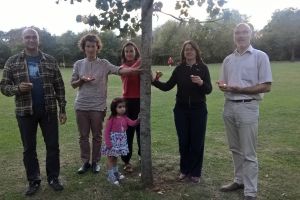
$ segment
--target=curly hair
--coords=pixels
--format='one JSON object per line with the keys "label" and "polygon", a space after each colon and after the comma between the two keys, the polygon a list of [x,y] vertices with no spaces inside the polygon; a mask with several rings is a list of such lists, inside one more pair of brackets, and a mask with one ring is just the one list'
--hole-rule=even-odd
{"label": "curly hair", "polygon": [[87,34],[80,38],[79,43],[78,41],[78,46],[80,50],[84,52],[85,46],[87,41],[91,42],[95,42],[98,48],[98,50],[99,52],[102,48],[102,43],[100,39],[97,35],[89,33],[90,34]]}

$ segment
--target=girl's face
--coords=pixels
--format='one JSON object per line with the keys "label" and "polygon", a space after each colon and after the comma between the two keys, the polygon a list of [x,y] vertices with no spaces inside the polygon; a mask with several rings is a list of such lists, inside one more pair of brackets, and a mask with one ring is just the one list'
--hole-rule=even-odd
{"label": "girl's face", "polygon": [[86,53],[87,58],[96,58],[97,53],[98,49],[97,43],[95,42],[86,41],[84,49],[85,55]]}
{"label": "girl's face", "polygon": [[129,45],[124,48],[125,57],[127,61],[133,61],[135,59],[136,53],[134,47],[131,45]]}
{"label": "girl's face", "polygon": [[194,48],[193,48],[191,44],[186,44],[184,50],[184,56],[187,60],[191,60],[196,59],[196,52]]}
{"label": "girl's face", "polygon": [[126,106],[125,102],[122,102],[118,104],[116,108],[117,114],[120,115],[124,115],[126,111]]}

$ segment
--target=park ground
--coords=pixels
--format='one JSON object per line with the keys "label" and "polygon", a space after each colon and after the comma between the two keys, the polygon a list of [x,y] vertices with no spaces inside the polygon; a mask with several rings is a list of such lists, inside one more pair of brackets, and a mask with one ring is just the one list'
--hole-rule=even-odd
{"label": "park ground", "polygon": [[[14,98],[9,98],[2,95],[0,97],[0,199],[14,200],[18,199],[60,199],[64,200],[99,199],[121,199],[136,200],[140,199],[147,200],[157,199],[176,200],[188,200],[192,199],[203,200],[240,200],[243,196],[243,192],[225,193],[219,192],[219,187],[223,184],[231,181],[233,172],[231,157],[228,147],[221,115],[224,100],[223,95],[214,84],[218,78],[219,64],[208,64],[215,90],[207,97],[208,113],[208,123],[206,137],[205,154],[202,179],[200,184],[194,184],[187,182],[176,182],[179,168],[179,159],[177,138],[174,126],[172,110],[175,100],[176,88],[169,92],[163,92],[152,87],[151,117],[152,151],[154,182],[154,187],[147,189],[143,188],[138,174],[139,170],[139,163],[137,157],[137,149],[135,148],[132,162],[135,167],[135,172],[127,176],[120,187],[112,186],[106,180],[105,165],[106,157],[101,158],[102,171],[96,175],[89,173],[80,176],[76,172],[80,165],[78,137],[73,107],[76,90],[71,88],[69,82],[72,72],[71,68],[61,69],[66,86],[67,110],[68,120],[66,124],[60,127],[61,173],[61,179],[66,189],[61,192],[55,192],[46,184],[45,167],[45,149],[41,133],[38,133],[38,155],[40,163],[42,179],[42,185],[40,190],[34,197],[25,198],[24,193],[27,184],[22,159],[22,146],[14,112]],[[274,62],[272,66],[273,78],[272,91],[266,95],[260,106],[260,120],[257,152],[259,160],[259,200],[296,200],[300,199],[300,138],[300,80],[300,63]],[[118,76],[109,76],[108,103],[112,98],[121,95],[121,82]],[[164,74],[161,80],[167,80],[174,68],[165,66],[154,66],[153,71],[160,69]]]}

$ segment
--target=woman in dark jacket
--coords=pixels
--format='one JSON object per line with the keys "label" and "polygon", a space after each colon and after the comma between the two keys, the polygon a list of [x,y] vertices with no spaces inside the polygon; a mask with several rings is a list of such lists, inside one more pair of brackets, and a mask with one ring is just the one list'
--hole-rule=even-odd
{"label": "woman in dark jacket", "polygon": [[180,171],[179,180],[183,180],[189,177],[192,182],[199,183],[201,175],[204,150],[204,144],[207,120],[207,116],[206,95],[212,92],[212,88],[210,76],[208,68],[203,62],[200,55],[200,51],[198,45],[192,41],[189,40],[184,42],[181,52],[181,62],[174,70],[169,80],[165,83],[158,80],[160,75],[158,73],[151,84],[163,91],[170,91],[176,84],[177,86],[176,103],[174,109],[174,119],[179,142],[180,162]]}

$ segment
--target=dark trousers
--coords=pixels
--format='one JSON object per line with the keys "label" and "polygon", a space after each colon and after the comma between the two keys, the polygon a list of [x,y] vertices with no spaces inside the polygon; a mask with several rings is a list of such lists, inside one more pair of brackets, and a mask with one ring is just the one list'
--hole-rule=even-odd
{"label": "dark trousers", "polygon": [[39,164],[37,156],[36,147],[37,129],[38,125],[40,126],[46,147],[46,167],[47,177],[48,181],[59,176],[60,168],[59,153],[58,130],[58,121],[56,113],[47,113],[42,110],[37,110],[33,115],[23,116],[17,116],[17,119],[23,145],[24,152],[23,153],[23,160],[26,171],[27,178],[29,182],[33,181],[40,182],[40,171]]}
{"label": "dark trousers", "polygon": [[203,161],[204,147],[205,134],[206,130],[207,118],[207,110],[206,105],[204,102],[202,105],[192,108],[187,107],[175,106],[174,111],[174,119],[178,137],[180,157],[180,169],[181,173],[192,176],[196,177],[200,177],[201,175]]}
{"label": "dark trousers", "polygon": [[[137,141],[138,147],[138,155],[140,155],[140,125],[138,125],[134,127],[128,126],[128,128],[126,132],[129,151],[129,153],[125,156],[121,156],[122,161],[127,164],[129,163],[132,156],[133,146],[134,133],[136,132]],[[127,116],[131,119],[134,120],[138,118],[138,115],[140,111],[140,99],[138,98],[133,98],[131,99],[126,99],[127,112]]]}

